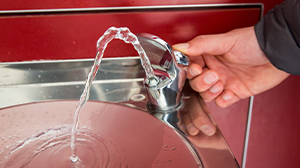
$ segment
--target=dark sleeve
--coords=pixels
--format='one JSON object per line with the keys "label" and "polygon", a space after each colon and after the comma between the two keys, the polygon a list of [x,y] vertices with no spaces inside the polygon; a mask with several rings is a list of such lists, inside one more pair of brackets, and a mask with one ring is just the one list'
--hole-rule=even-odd
{"label": "dark sleeve", "polygon": [[287,0],[281,4],[276,6],[265,15],[262,20],[258,22],[255,26],[255,30],[257,38],[261,48],[272,64],[279,69],[294,75],[300,75],[300,12],[300,0]]}

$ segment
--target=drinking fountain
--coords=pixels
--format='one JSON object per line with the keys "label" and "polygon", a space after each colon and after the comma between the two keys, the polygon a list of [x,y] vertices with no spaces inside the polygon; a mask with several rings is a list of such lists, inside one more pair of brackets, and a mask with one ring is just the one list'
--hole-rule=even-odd
{"label": "drinking fountain", "polygon": [[[147,104],[147,109],[149,113],[170,127],[174,129],[186,144],[190,150],[199,161],[199,167],[208,168],[213,167],[232,168],[239,167],[226,142],[218,127],[217,128],[216,134],[210,137],[203,134],[192,137],[189,139],[183,127],[179,125],[183,123],[180,120],[184,106],[192,106],[196,107],[195,103],[188,103],[189,101],[193,102],[198,97],[194,94],[184,101],[182,93],[186,79],[187,67],[190,61],[188,57],[179,51],[173,50],[170,45],[160,38],[154,35],[146,33],[142,33],[137,36],[141,45],[149,58],[151,64],[154,72],[155,77],[148,78],[146,77],[144,82],[149,100]],[[216,145],[215,147],[211,146],[209,148],[203,149],[206,143],[210,143]],[[224,160],[220,158],[228,158]],[[209,117],[213,120],[211,116]]]}
{"label": "drinking fountain", "polygon": [[[198,96],[190,91],[185,92],[186,69],[189,63],[188,57],[181,53],[173,50],[167,43],[158,37],[147,33],[140,33],[137,37],[149,58],[155,75],[149,78],[145,77],[138,58],[104,59],[99,69],[104,76],[97,75],[91,90],[91,97],[81,111],[77,135],[78,155],[86,167],[164,167],[238,168],[239,166],[220,130],[217,126],[216,133],[210,137],[200,133],[195,136],[189,136],[181,125],[181,118],[182,112],[190,107],[198,108],[197,100]],[[73,121],[73,117],[80,93],[75,91],[83,88],[85,76],[92,60],[77,60],[75,61],[52,61],[9,63],[0,63],[0,73],[4,76],[0,89],[2,95],[20,94],[20,96],[2,101],[0,112],[0,167],[75,167],[69,158],[71,154],[70,141],[71,128]],[[3,102],[10,102],[6,107]],[[57,71],[58,66],[61,70]],[[81,74],[84,74],[81,80]]]}

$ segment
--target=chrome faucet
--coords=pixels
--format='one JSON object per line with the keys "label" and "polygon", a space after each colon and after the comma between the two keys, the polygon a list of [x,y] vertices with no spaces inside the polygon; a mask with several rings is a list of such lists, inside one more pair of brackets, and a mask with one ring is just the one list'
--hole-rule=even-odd
{"label": "chrome faucet", "polygon": [[179,128],[178,123],[178,113],[183,104],[181,97],[182,90],[186,80],[186,69],[189,64],[189,58],[182,53],[178,51],[173,50],[170,45],[163,40],[156,36],[146,33],[142,33],[137,36],[139,41],[141,45],[145,51],[149,59],[153,69],[155,77],[145,78],[144,84],[146,87],[147,92],[149,101],[147,105],[148,111],[154,116],[167,124],[181,133],[185,135],[184,131]]}
{"label": "chrome faucet", "polygon": [[197,167],[202,168],[222,167],[225,168],[239,168],[239,166],[220,130],[216,124],[216,133],[212,136],[209,137],[200,133],[196,136],[189,137],[185,132],[180,120],[182,114],[186,109],[199,110],[200,113],[204,111],[196,107],[200,107],[194,104],[199,100],[199,94],[195,93],[190,93],[190,99],[182,100],[182,92],[186,78],[187,67],[190,61],[188,57],[178,51],[173,50],[165,41],[156,36],[150,34],[142,33],[137,36],[140,43],[148,56],[154,72],[154,77],[146,77],[144,81],[149,100],[147,104],[147,109],[149,113],[175,130],[193,154],[194,158],[198,161]]}

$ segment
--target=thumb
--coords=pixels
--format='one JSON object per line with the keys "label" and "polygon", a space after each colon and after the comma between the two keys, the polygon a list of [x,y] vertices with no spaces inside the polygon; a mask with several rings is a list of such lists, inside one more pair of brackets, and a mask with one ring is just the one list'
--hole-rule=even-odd
{"label": "thumb", "polygon": [[189,56],[199,56],[203,54],[214,55],[222,55],[226,53],[231,49],[234,44],[235,43],[233,38],[229,38],[229,37],[226,33],[224,34],[208,35],[204,35],[198,36],[186,43],[184,43],[176,44],[172,46],[174,50],[177,50]]}

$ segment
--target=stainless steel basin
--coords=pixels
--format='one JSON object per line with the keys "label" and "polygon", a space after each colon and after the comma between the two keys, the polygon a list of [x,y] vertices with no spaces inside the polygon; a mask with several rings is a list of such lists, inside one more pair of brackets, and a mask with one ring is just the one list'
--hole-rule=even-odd
{"label": "stainless steel basin", "polygon": [[[113,104],[90,101],[84,107],[81,112],[77,145],[78,149],[77,153],[82,160],[87,159],[92,161],[98,160],[99,165],[93,167],[163,167],[197,167],[197,160],[189,150],[181,139],[172,129],[153,117],[136,109]],[[0,117],[1,126],[0,126],[2,142],[0,146],[4,150],[0,154],[0,167],[62,167],[72,165],[69,159],[71,155],[70,140],[70,126],[72,126],[74,111],[78,103],[77,101],[54,101],[52,102],[46,102],[22,105],[0,110],[1,118]],[[47,165],[50,163],[56,163],[53,165]],[[55,153],[56,157],[50,156]]]}
{"label": "stainless steel basin", "polygon": [[[94,148],[103,149],[96,152],[92,150],[81,150],[81,157],[103,159],[104,167],[193,167],[216,168],[214,167],[232,168],[239,167],[219,129],[214,136],[208,137],[202,134],[196,137],[189,137],[192,146],[180,135],[162,122],[147,113],[146,106],[148,99],[143,85],[144,73],[138,57],[129,57],[127,58],[109,58],[103,60],[90,91],[90,100],[83,108],[80,115],[79,128],[79,137],[84,140],[88,136],[103,145]],[[68,142],[69,134],[78,100],[84,88],[84,82],[93,60],[66,60],[64,61],[47,61],[4,63],[0,63],[0,124],[0,150],[0,165],[8,166],[4,156],[13,156],[13,160],[20,159],[20,154],[25,153],[27,159],[32,160],[32,163],[26,163],[28,167],[36,165],[43,167],[45,163],[38,160],[46,159],[50,166],[57,167],[54,156],[63,156],[67,153],[71,154],[71,149]],[[47,153],[48,149],[53,149],[57,147],[65,149],[61,152]],[[63,145],[56,143],[58,139],[64,141]],[[188,101],[189,96],[188,92],[183,94]],[[17,162],[19,167],[24,162]],[[62,163],[60,167],[68,167]],[[86,146],[84,141],[82,146]],[[93,167],[102,167],[98,165]],[[35,142],[39,143],[38,147]],[[80,149],[78,155],[80,156]]]}

